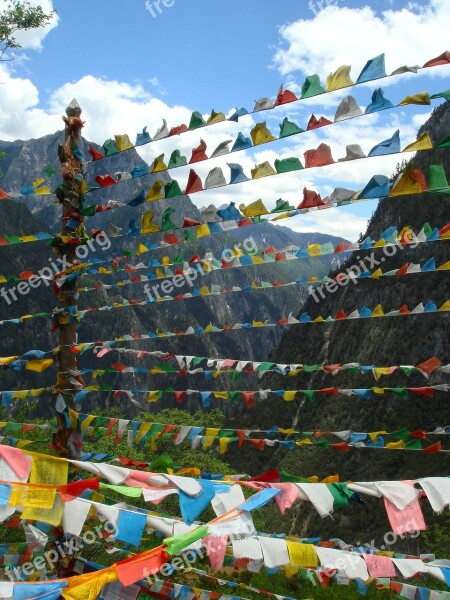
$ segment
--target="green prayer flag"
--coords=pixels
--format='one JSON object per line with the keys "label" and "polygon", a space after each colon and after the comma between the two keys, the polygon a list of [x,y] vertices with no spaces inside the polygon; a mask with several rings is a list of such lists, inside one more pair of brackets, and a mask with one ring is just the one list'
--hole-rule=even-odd
{"label": "green prayer flag", "polygon": [[232,392],[228,392],[229,398],[232,403],[237,403],[240,399],[241,394],[237,391],[230,391]]}
{"label": "green prayer flag", "polygon": [[295,207],[289,204],[289,202],[280,198],[278,199],[277,199],[275,208],[271,210],[271,213],[279,212],[283,212],[293,210],[295,210]]}
{"label": "green prayer flag", "polygon": [[48,165],[44,167],[43,172],[45,174],[49,177],[51,177],[56,174],[57,170],[53,165]]}
{"label": "green prayer flag", "polygon": [[448,90],[434,94],[430,96],[430,99],[444,98],[445,100],[450,101],[450,89],[448,89]]}
{"label": "green prayer flag", "polygon": [[405,440],[408,438],[410,434],[410,430],[406,428],[402,428],[402,429],[392,432],[391,436],[397,438],[395,439]]}
{"label": "green prayer flag", "polygon": [[283,159],[275,159],[275,167],[277,174],[279,174],[297,170],[300,170],[304,168],[300,161],[297,157],[291,157]]}
{"label": "green prayer flag", "polygon": [[110,156],[114,154],[119,152],[115,143],[116,142],[111,139],[109,139],[104,142],[103,147],[104,152],[105,156]]}
{"label": "green prayer flag", "polygon": [[353,491],[349,490],[346,483],[334,482],[327,487],[333,496],[333,504],[334,508],[345,506],[347,506],[349,498],[353,495]]}
{"label": "green prayer flag", "polygon": [[176,208],[170,207],[163,212],[162,217],[161,227],[161,231],[167,231],[172,229],[176,229],[179,227],[171,220],[171,215],[176,212]]}
{"label": "green prayer flag", "polygon": [[280,125],[280,132],[279,139],[293,135],[304,132],[304,130],[295,123],[290,121],[286,116]]}
{"label": "green prayer flag", "polygon": [[418,439],[407,441],[404,447],[405,449],[412,450],[421,450],[423,449],[421,441]]}
{"label": "green prayer flag", "polygon": [[196,111],[194,111],[191,116],[191,117],[189,125],[189,130],[193,130],[206,125],[206,123],[203,118],[200,112]]}
{"label": "green prayer flag", "polygon": [[405,386],[400,388],[386,388],[386,389],[391,391],[402,398],[403,399],[407,399],[409,396],[408,392]]}
{"label": "green prayer flag", "polygon": [[179,149],[175,149],[172,153],[169,160],[168,167],[170,169],[178,167],[184,166],[187,164],[187,160],[185,156],[182,156]]}
{"label": "green prayer flag", "polygon": [[109,489],[116,492],[129,497],[135,498],[139,498],[142,493],[142,488],[138,487],[132,487],[123,485],[117,485],[107,484],[100,482],[100,489]]}
{"label": "green prayer flag", "polygon": [[444,168],[442,164],[438,164],[434,165],[429,165],[429,182],[428,180],[429,187],[429,191],[431,191],[443,188],[447,188],[448,184]]}
{"label": "green prayer flag", "polygon": [[165,469],[174,468],[174,464],[173,460],[170,456],[164,455],[162,455],[153,460],[150,464],[150,468],[153,470]]}
{"label": "green prayer flag", "polygon": [[315,401],[316,397],[316,390],[301,390],[301,394],[302,393],[306,396],[309,401]]}
{"label": "green prayer flag", "polygon": [[321,85],[319,76],[316,74],[307,76],[302,86],[301,93],[301,99],[306,98],[324,93],[325,93],[325,89]]}
{"label": "green prayer flag", "polygon": [[439,148],[450,147],[450,135],[436,145],[435,148]]}
{"label": "green prayer flag", "polygon": [[166,550],[168,554],[173,555],[179,552],[188,546],[195,542],[204,537],[208,534],[208,525],[203,525],[191,532],[185,534],[169,537],[164,540],[164,545],[166,546]]}
{"label": "green prayer flag", "polygon": [[177,181],[173,180],[171,181],[165,185],[165,199],[175,197],[182,195],[182,192]]}

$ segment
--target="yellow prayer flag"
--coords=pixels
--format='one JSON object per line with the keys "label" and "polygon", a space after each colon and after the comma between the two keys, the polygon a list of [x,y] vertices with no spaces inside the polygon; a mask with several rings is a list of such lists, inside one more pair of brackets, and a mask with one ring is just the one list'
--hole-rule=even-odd
{"label": "yellow prayer flag", "polygon": [[207,125],[211,125],[226,120],[225,114],[222,112],[216,112],[212,110],[211,114],[207,121]]}
{"label": "yellow prayer flag", "polygon": [[289,554],[291,566],[300,567],[314,567],[319,565],[317,553],[313,544],[304,544],[287,540],[286,542]]}
{"label": "yellow prayer flag", "polygon": [[296,390],[287,390],[289,391],[285,391],[283,395],[283,400],[288,401],[293,401],[295,398],[296,394]]}
{"label": "yellow prayer flag", "polygon": [[50,195],[51,193],[51,191],[49,187],[47,186],[41,186],[35,190],[35,193],[38,195]]}
{"label": "yellow prayer flag", "polygon": [[351,80],[350,75],[351,66],[345,65],[338,68],[335,72],[327,76],[326,83],[326,92],[332,91],[353,85],[353,81]]}
{"label": "yellow prayer flag", "polygon": [[382,275],[383,274],[381,268],[377,268],[370,276],[370,278],[377,279],[379,279]]}
{"label": "yellow prayer flag", "polygon": [[150,391],[147,397],[147,401],[153,403],[157,402],[158,400],[158,391]]}
{"label": "yellow prayer flag", "polygon": [[265,262],[264,259],[258,256],[252,256],[251,259],[253,264],[261,264]]}
{"label": "yellow prayer flag", "polygon": [[32,184],[35,188],[39,186],[43,183],[44,183],[45,179],[46,178],[41,177],[41,178],[36,179]]}
{"label": "yellow prayer flag", "polygon": [[231,438],[224,437],[219,439],[219,452],[220,454],[224,454],[227,452],[229,443],[231,442]]}
{"label": "yellow prayer flag", "polygon": [[430,97],[429,92],[425,91],[414,95],[406,96],[397,106],[402,106],[410,104],[426,105],[430,105]]}
{"label": "yellow prayer flag", "polygon": [[8,500],[8,507],[14,507],[23,506],[24,502],[27,492],[27,486],[16,486],[12,485],[10,496]]}
{"label": "yellow prayer flag", "polygon": [[196,237],[198,238],[210,236],[210,229],[208,223],[204,223],[202,224],[197,226],[196,229]]}
{"label": "yellow prayer flag", "polygon": [[269,162],[266,161],[263,163],[255,166],[255,168],[251,170],[251,175],[253,180],[273,175],[276,175],[276,172]]}
{"label": "yellow prayer flag", "polygon": [[146,202],[150,202],[159,200],[164,199],[165,195],[164,196],[164,191],[165,181],[157,179],[153,185],[148,192],[146,198]]}
{"label": "yellow prayer flag", "polygon": [[450,300],[447,300],[438,310],[437,312],[441,312],[450,311]]}
{"label": "yellow prayer flag", "polygon": [[383,367],[385,368],[378,367],[374,367],[372,370],[375,380],[377,381],[384,375],[389,375],[391,371],[389,367]]}
{"label": "yellow prayer flag", "polygon": [[81,431],[84,432],[85,432],[90,425],[95,419],[96,418],[95,415],[90,415],[82,422],[81,427]]}
{"label": "yellow prayer flag", "polygon": [[428,132],[423,132],[416,141],[408,145],[404,148],[402,152],[415,151],[421,150],[432,149],[433,145],[430,137]]}
{"label": "yellow prayer flag", "polygon": [[39,373],[41,373],[51,367],[54,363],[54,359],[43,359],[41,360],[32,360],[28,361],[25,365],[25,369],[28,370]]}
{"label": "yellow prayer flag", "polygon": [[22,514],[22,519],[27,520],[42,521],[50,524],[56,527],[60,525],[64,509],[64,503],[59,495],[55,495],[53,507],[49,509],[31,506],[29,507],[24,507]]}
{"label": "yellow prayer flag", "polygon": [[320,244],[314,244],[307,246],[307,251],[309,256],[320,256],[321,254],[321,248]]}
{"label": "yellow prayer flag", "polygon": [[141,233],[144,234],[159,232],[160,230],[159,228],[153,221],[155,214],[153,210],[148,210],[142,214],[141,221]]}
{"label": "yellow prayer flag", "polygon": [[51,485],[58,486],[67,484],[68,476],[68,463],[66,460],[38,453],[26,453],[31,455],[32,459],[32,466],[29,481],[29,483],[36,484]]}
{"label": "yellow prayer flag", "polygon": [[405,446],[405,442],[404,440],[400,440],[397,442],[391,442],[386,444],[386,448],[395,449],[399,449],[404,447]]}
{"label": "yellow prayer flag", "polygon": [[276,140],[276,139],[267,127],[266,122],[262,122],[255,125],[255,127],[251,130],[250,134],[254,145],[255,146],[266,143]]}
{"label": "yellow prayer flag", "polygon": [[0,357],[0,366],[6,366],[8,365],[19,358],[18,356],[12,356],[10,357]]}
{"label": "yellow prayer flag", "polygon": [[137,256],[139,256],[149,251],[147,246],[143,245],[145,244],[140,243],[138,246],[136,253]]}
{"label": "yellow prayer flag", "polygon": [[371,432],[368,434],[372,442],[376,443],[379,435],[385,435],[388,433],[385,431],[378,431],[376,432]]}
{"label": "yellow prayer flag", "polygon": [[56,495],[56,488],[42,488],[28,487],[26,494],[23,501],[23,506],[26,507],[48,509],[52,508],[54,504]]}
{"label": "yellow prayer flag", "polygon": [[214,428],[207,428],[204,439],[203,446],[204,449],[209,447],[212,446],[216,438],[219,433],[220,429]]}
{"label": "yellow prayer flag", "polygon": [[102,589],[105,585],[118,579],[114,566],[104,569],[104,570],[73,577],[68,579],[68,587],[62,589],[61,594],[65,600],[95,600],[99,596]]}
{"label": "yellow prayer flag", "polygon": [[160,172],[168,169],[167,165],[164,162],[164,154],[160,155],[154,159],[150,173],[153,173]]}
{"label": "yellow prayer flag", "polygon": [[261,199],[259,199],[247,205],[243,204],[239,206],[240,211],[242,212],[244,216],[250,217],[264,215],[268,213],[268,211]]}
{"label": "yellow prayer flag", "polygon": [[379,317],[384,316],[384,313],[381,305],[380,304],[376,306],[372,312],[372,317]]}
{"label": "yellow prayer flag", "polygon": [[126,134],[122,134],[124,135],[114,135],[115,139],[117,148],[119,152],[124,151],[130,149],[134,147],[130,140],[128,135]]}
{"label": "yellow prayer flag", "polygon": [[139,443],[146,433],[148,433],[153,425],[152,423],[142,423],[136,435],[135,440],[134,438],[135,443]]}

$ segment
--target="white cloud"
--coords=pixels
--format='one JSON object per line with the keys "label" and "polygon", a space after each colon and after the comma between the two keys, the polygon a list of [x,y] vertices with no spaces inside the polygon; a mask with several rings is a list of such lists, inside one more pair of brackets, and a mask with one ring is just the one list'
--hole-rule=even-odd
{"label": "white cloud", "polygon": [[[183,106],[169,105],[156,96],[162,94],[160,81],[155,78],[133,84],[86,75],[76,82],[69,82],[52,92],[50,104],[45,108],[40,105],[38,89],[31,80],[17,77],[0,65],[0,81],[4,81],[0,98],[0,139],[7,140],[37,138],[62,128],[61,118],[68,103],[75,97],[83,108],[82,118],[86,121],[84,137],[100,144],[115,134],[127,133],[133,143],[137,132],[147,125],[151,136],[166,118],[169,128],[189,121],[193,109]],[[363,65],[366,58],[386,49],[387,53],[398,57],[399,63],[422,61],[443,51],[419,42],[407,51],[397,49],[397,41],[385,47],[386,36],[395,35],[403,28],[397,22],[401,16],[387,12],[377,18],[369,8],[356,10],[339,8],[322,11],[303,28],[301,21],[285,27],[281,32],[291,46],[277,54],[280,71],[285,74],[300,68],[309,73],[318,72],[323,76],[356,55]],[[230,174],[226,162],[239,162],[248,176],[254,165],[267,160],[273,165],[275,158],[297,156],[303,161],[304,150],[315,148],[323,142],[330,146],[335,160],[345,155],[345,145],[358,142],[366,154],[376,144],[388,138],[399,128],[402,147],[415,139],[417,127],[425,121],[429,113],[413,114],[417,107],[404,107],[393,112],[371,115],[312,131],[276,142],[272,145],[222,157],[192,166],[203,179],[213,167],[222,166],[226,180]],[[375,173],[391,174],[401,156],[386,156],[363,161],[354,161],[252,181],[244,184],[193,195],[192,199],[198,207],[212,203],[217,206],[234,201],[238,206],[262,198],[269,210],[273,208],[277,199],[281,197],[296,206],[301,202],[303,187],[318,190],[324,197],[337,185],[360,190]],[[202,138],[207,142],[209,156],[219,143],[227,139],[234,140],[240,130],[247,136],[256,122],[266,120],[275,137],[279,132],[278,123],[287,115],[304,128],[312,111],[318,116],[322,114],[331,120],[342,97],[348,94],[348,89],[319,97],[321,110],[311,106],[317,99],[310,99],[298,104],[282,106],[277,111],[244,117],[237,123],[227,122],[138,148],[140,155],[150,163],[159,153],[166,152],[166,161],[177,146],[189,161],[192,150]],[[299,231],[324,231],[353,240],[365,229],[366,219],[353,213],[351,207],[314,212],[282,222]],[[410,35],[417,36],[429,21],[431,8],[427,8],[421,15],[408,11],[406,16],[416,24]],[[362,41],[358,32],[365,28],[364,42],[357,54],[346,33],[348,27],[353,29],[357,48]],[[184,187],[190,166],[170,172]],[[384,35],[379,48],[372,43],[368,19],[378,33]],[[432,0],[437,15],[442,11],[443,0]],[[309,41],[308,36],[318,36],[318,28],[323,26],[319,37]],[[308,56],[303,52],[302,47],[308,47]],[[439,38],[440,28],[432,38]],[[343,25],[347,17],[350,24]],[[340,41],[336,44],[336,31]],[[337,26],[332,31],[330,23]]]}
{"label": "white cloud", "polygon": [[[14,36],[23,49],[37,50],[41,50],[43,41],[50,31],[56,27],[59,22],[59,18],[57,14],[55,14],[46,26],[26,31],[20,31],[14,34]],[[30,0],[30,4],[34,7],[40,5],[45,13],[47,14],[51,13],[54,8],[52,0]]]}
{"label": "white cloud", "polygon": [[285,225],[295,231],[308,233],[316,232],[320,232],[342,237],[353,242],[357,240],[360,234],[366,231],[368,219],[351,213],[348,209],[342,208],[331,208],[329,209],[312,212],[289,219],[280,221],[280,225]]}
{"label": "white cloud", "polygon": [[[369,6],[361,8],[351,8],[344,6],[329,6],[318,12],[313,19],[305,20],[301,19],[281,27],[280,32],[285,44],[276,51],[273,60],[274,65],[284,77],[299,69],[305,76],[317,72],[323,79],[341,65],[352,64],[352,74],[355,79],[368,59],[385,52],[388,73],[403,65],[423,64],[428,60],[444,52],[450,26],[450,12],[448,8],[448,0],[430,0],[424,7],[411,3],[407,7],[400,10],[386,10],[379,13]],[[431,69],[435,74],[444,76],[445,69]]]}

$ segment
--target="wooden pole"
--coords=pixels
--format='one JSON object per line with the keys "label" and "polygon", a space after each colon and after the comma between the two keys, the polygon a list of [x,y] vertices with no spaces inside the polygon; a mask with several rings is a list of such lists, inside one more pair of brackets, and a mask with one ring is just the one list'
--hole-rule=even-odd
{"label": "wooden pole", "polygon": [[[75,406],[74,398],[77,388],[74,376],[77,366],[76,356],[70,348],[77,343],[77,323],[75,314],[77,309],[77,278],[63,282],[58,291],[58,308],[55,314],[55,325],[59,330],[58,372],[55,392],[57,396],[56,404],[58,417],[58,429],[53,438],[53,447],[60,455],[74,458],[79,457],[81,449],[80,439],[76,429]],[[85,187],[81,149],[81,130],[84,124],[80,118],[82,110],[74,98],[66,109],[65,126],[65,142],[57,148],[63,182],[58,188],[57,197],[62,206],[62,228],[58,243],[59,251],[68,263],[73,264],[77,258],[76,251],[85,236],[82,213]]]}

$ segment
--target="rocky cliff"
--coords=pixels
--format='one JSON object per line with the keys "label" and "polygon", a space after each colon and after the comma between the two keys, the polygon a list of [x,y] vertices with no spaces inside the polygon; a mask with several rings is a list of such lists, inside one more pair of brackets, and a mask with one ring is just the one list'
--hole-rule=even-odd
{"label": "rocky cliff", "polygon": [[[298,309],[306,297],[306,288],[296,286],[261,291],[234,293],[219,297],[190,299],[183,302],[168,302],[140,308],[133,307],[86,316],[79,325],[79,340],[111,339],[118,335],[131,332],[144,333],[150,328],[164,330],[203,326],[211,322],[219,325],[250,321],[254,318],[273,320]],[[223,335],[192,336],[134,343],[135,348],[158,349],[190,355],[240,357],[258,360],[266,356],[268,349],[276,345],[281,334],[280,329],[267,329],[247,333],[233,332]],[[202,255],[209,251],[218,252],[251,237],[259,251],[271,245],[278,249],[291,245],[332,242],[336,244],[343,239],[321,234],[299,234],[286,227],[263,224],[207,238],[191,241],[163,252],[158,251],[131,258],[130,262],[140,262],[168,255],[172,257],[180,250],[186,258],[198,253]],[[8,143],[0,141],[0,150],[6,153],[2,166],[4,174],[1,184],[5,190],[19,190],[41,176],[45,165],[56,165],[57,147],[62,140],[62,132],[39,139]],[[61,209],[51,198],[44,196],[25,196],[0,202],[0,234],[29,234],[44,230],[56,235],[60,230]],[[244,286],[260,280],[292,281],[299,278],[325,274],[332,263],[332,256],[312,259],[215,272],[203,278],[201,285],[219,284],[229,289],[234,285]],[[57,346],[57,335],[51,332],[49,320],[40,319],[21,325],[3,325],[0,346],[0,355],[20,354],[31,347],[45,349]],[[44,241],[1,249],[1,274],[6,276],[41,268],[55,255]],[[0,320],[51,309],[56,303],[50,288],[42,286],[10,305],[0,298]],[[155,389],[171,385],[177,389],[194,388],[211,385],[198,378],[178,380],[168,377],[160,379],[127,375],[115,377],[110,375],[107,383],[121,388],[136,387]],[[148,176],[99,190],[87,196],[87,204],[101,204],[111,200],[126,202],[152,185],[155,176]],[[141,213],[149,207],[144,205],[136,208],[127,207],[98,214],[86,221],[87,229],[97,228],[107,230],[112,224],[126,232],[132,218],[139,225]],[[144,163],[134,149],[88,165],[86,179],[92,183],[97,174],[129,171]],[[125,286],[115,291],[101,290],[80,295],[80,308],[108,305],[126,298],[145,299],[142,284]],[[39,376],[24,372],[3,371],[0,375],[3,390],[53,384],[55,376],[54,371]],[[156,212],[155,223],[161,218],[162,211],[169,206],[176,209],[176,221],[186,216],[199,220],[200,214],[188,197],[152,203],[151,208]],[[108,252],[97,252],[101,260],[122,255],[124,249],[136,250],[136,237],[111,238],[112,245]],[[118,402],[103,395],[84,407],[103,407]],[[80,358],[80,366],[92,367],[93,355],[89,353]],[[103,367],[118,359],[109,355],[106,360],[95,360],[95,366]],[[80,278],[80,285],[90,286],[98,282],[94,277]],[[59,184],[59,175],[45,179],[52,190]],[[136,409],[124,400],[120,407],[128,414],[135,413]],[[107,283],[127,277],[123,271],[114,278],[104,276],[101,281]],[[220,382],[223,389],[231,386],[229,378],[223,377]],[[140,360],[139,365],[151,366],[152,362]],[[88,144],[83,142],[83,151],[86,156]],[[190,408],[195,410],[199,406],[196,400]],[[157,234],[151,241],[159,239]]]}
{"label": "rocky cliff", "polygon": [[[441,313],[384,319],[346,320],[331,323],[293,326],[286,330],[279,343],[268,355],[268,360],[284,363],[322,364],[353,363],[381,366],[416,365],[436,355],[445,364],[450,362],[450,313]],[[449,393],[437,392],[434,398],[414,396],[404,400],[392,393],[365,400],[341,395],[320,397],[315,402],[303,401],[286,402],[273,397],[257,405],[252,413],[239,419],[240,426],[257,423],[261,427],[276,425],[308,431],[394,431],[404,427],[412,431],[420,429],[430,431],[449,422]],[[275,465],[291,473],[304,476],[317,475],[321,478],[338,472],[342,480],[364,481],[390,479],[405,479],[436,475],[447,476],[450,472],[449,454],[427,455],[419,451],[401,452],[373,449],[351,449],[348,453],[307,446],[292,452],[275,452],[268,461],[267,454],[245,459],[253,461],[252,472]],[[312,315],[335,316],[341,308],[348,314],[356,308],[382,306],[386,312],[405,304],[412,309],[420,302],[432,300],[439,306],[450,297],[449,270],[403,277],[360,280],[357,284],[350,282],[316,301],[311,295],[300,309]],[[408,225],[418,232],[427,221],[432,228],[441,228],[450,221],[450,196],[427,193],[419,197],[403,196],[381,200],[363,238],[370,236],[375,240],[391,225],[400,230]],[[367,541],[389,530],[389,524],[379,502],[370,502],[364,507],[351,507],[335,514],[332,520],[323,520],[303,509],[284,525],[293,532],[303,535],[332,535],[346,539]],[[360,388],[428,385],[424,377],[418,374],[408,376],[399,372],[375,382],[371,374],[340,373],[335,376],[320,372],[288,378],[270,374],[263,378],[260,388],[316,389],[329,387]],[[450,259],[448,241],[420,244],[414,249],[405,246],[389,257],[382,247],[371,252],[379,266],[386,272],[411,262],[423,264],[433,256],[439,266]],[[420,131],[428,131],[434,143],[450,135],[450,102],[436,109]],[[448,148],[419,154],[413,160],[413,168],[420,168],[427,177],[430,164],[442,163],[450,181],[450,157]],[[357,263],[364,255],[355,251],[339,269],[331,272],[331,277]],[[448,382],[448,376],[431,374],[429,384]],[[404,549],[416,550],[416,542],[411,541]],[[239,465],[239,452],[232,457]]]}

